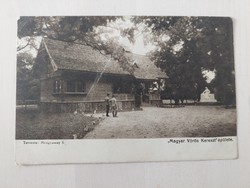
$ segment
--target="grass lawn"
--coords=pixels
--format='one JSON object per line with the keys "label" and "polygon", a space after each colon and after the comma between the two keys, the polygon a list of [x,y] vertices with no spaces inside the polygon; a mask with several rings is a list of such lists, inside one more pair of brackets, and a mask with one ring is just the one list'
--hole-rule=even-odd
{"label": "grass lawn", "polygon": [[82,114],[75,115],[72,113],[51,114],[45,113],[40,113],[36,110],[31,110],[29,109],[25,111],[24,109],[18,109],[16,112],[16,139],[73,139],[73,135],[76,134],[78,138],[82,138],[89,132],[93,130],[95,126],[99,124],[100,119],[86,116]]}

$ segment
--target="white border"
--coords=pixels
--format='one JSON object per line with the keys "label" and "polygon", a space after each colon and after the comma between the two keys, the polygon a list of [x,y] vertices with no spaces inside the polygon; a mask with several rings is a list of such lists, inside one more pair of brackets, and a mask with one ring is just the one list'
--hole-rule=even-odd
{"label": "white border", "polygon": [[[233,159],[237,159],[237,137],[217,137],[207,138],[172,138],[150,139],[96,139],[68,140],[16,140],[16,160],[17,164],[25,165],[44,164],[90,163],[107,163],[130,162],[143,162],[166,161],[197,160]],[[191,144],[188,140],[194,140]]]}

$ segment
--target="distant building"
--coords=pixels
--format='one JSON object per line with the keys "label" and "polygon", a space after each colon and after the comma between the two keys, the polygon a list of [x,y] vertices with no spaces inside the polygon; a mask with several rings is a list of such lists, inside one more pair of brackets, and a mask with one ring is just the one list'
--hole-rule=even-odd
{"label": "distant building", "polygon": [[215,98],[214,94],[212,94],[210,90],[206,87],[204,91],[201,93],[201,97],[200,102],[217,102],[217,100]]}
{"label": "distant building", "polygon": [[[78,110],[87,112],[98,111],[103,111],[105,108],[104,99],[107,93],[115,94],[119,104],[120,109],[133,109],[135,104],[135,95],[133,90],[135,83],[141,83],[144,88],[142,99],[150,103],[160,101],[160,96],[154,93],[151,94],[148,90],[154,82],[160,82],[160,79],[166,79],[167,75],[158,68],[146,56],[127,53],[133,61],[135,71],[132,75],[121,67],[119,63],[89,46],[79,44],[75,44],[44,38],[41,43],[36,60],[36,66],[39,71],[41,92],[40,95],[40,102],[42,110],[51,111],[56,111],[65,112]],[[146,100],[143,96],[148,96],[148,100]]]}

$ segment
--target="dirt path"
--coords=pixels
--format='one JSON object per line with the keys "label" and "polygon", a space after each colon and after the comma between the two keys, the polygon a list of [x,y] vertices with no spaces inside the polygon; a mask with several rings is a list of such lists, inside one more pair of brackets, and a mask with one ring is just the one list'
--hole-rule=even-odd
{"label": "dirt path", "polygon": [[104,138],[151,138],[174,137],[196,137],[231,136],[236,135],[236,109],[228,109],[218,106],[185,106],[187,107],[175,108],[168,108],[146,107],[142,111],[120,112],[116,118],[112,117],[107,117],[92,131],[87,134],[84,138],[90,139],[95,138],[103,139]]}

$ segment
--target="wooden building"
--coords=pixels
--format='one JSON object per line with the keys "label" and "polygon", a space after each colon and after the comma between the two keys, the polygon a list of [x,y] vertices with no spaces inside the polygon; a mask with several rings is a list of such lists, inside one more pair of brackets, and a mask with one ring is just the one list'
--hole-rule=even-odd
{"label": "wooden building", "polygon": [[146,56],[127,53],[135,67],[133,75],[123,69],[122,69],[119,63],[89,46],[79,44],[75,44],[44,38],[41,43],[36,60],[36,68],[39,72],[41,93],[40,94],[40,105],[42,110],[50,112],[52,111],[63,112],[81,111],[86,112],[93,112],[104,111],[105,107],[104,100],[108,92],[110,95],[115,94],[116,98],[117,98],[120,110],[130,110],[135,108],[135,96],[134,89],[136,84],[140,83],[143,88],[142,97],[142,102],[154,104],[160,101],[160,95],[156,92],[148,92],[153,82],[158,82],[162,79],[167,78],[166,74],[154,65]]}

